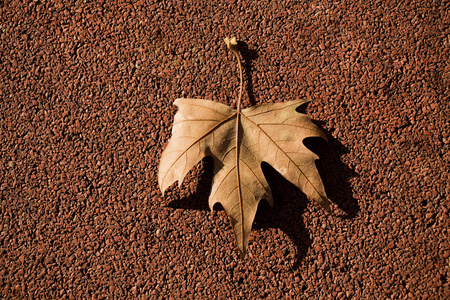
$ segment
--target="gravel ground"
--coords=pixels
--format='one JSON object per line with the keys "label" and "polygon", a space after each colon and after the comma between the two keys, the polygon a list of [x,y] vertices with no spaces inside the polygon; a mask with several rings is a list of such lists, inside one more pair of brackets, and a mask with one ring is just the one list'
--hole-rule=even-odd
{"label": "gravel ground", "polygon": [[[118,298],[167,299],[300,299],[308,297],[330,299],[450,299],[450,248],[449,244],[450,168],[450,3],[446,1],[216,1],[101,1],[5,1],[0,3],[0,299],[114,299]],[[254,226],[246,259],[240,260],[229,221],[223,210],[209,211],[207,204],[213,164],[207,159],[190,172],[181,188],[171,187],[163,198],[158,188],[156,176],[160,155],[169,139],[175,108],[172,104],[177,97],[207,98],[233,106],[237,98],[239,83],[237,62],[222,40],[233,35],[238,37],[245,62],[244,106],[308,97],[314,101],[305,109],[329,136],[329,146],[310,144],[322,156],[318,164],[335,213],[330,216],[267,166],[266,171],[276,199],[274,209],[261,204]]]}

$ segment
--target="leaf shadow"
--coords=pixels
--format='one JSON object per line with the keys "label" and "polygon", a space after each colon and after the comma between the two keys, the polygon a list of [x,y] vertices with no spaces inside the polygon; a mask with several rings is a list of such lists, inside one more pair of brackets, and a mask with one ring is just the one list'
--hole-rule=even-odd
{"label": "leaf shadow", "polygon": [[350,152],[347,147],[331,135],[331,131],[325,130],[323,127],[324,122],[312,120],[325,134],[328,140],[328,144],[322,138],[306,138],[303,142],[310,150],[317,154],[320,158],[316,163],[317,168],[322,179],[328,197],[338,208],[338,210],[334,209],[333,215],[342,219],[352,219],[357,216],[360,210],[357,200],[354,198],[350,181],[353,178],[358,178],[359,174],[342,162],[341,157]]}
{"label": "leaf shadow", "polygon": [[[296,248],[296,255],[293,269],[298,268],[302,260],[306,257],[308,250],[312,243],[312,238],[301,217],[308,205],[308,199],[296,186],[287,180],[267,163],[262,163],[262,168],[265,176],[271,188],[274,201],[274,207],[270,207],[267,201],[260,201],[254,223],[253,228],[258,229],[278,228],[288,236]],[[323,182],[328,198],[338,207],[333,211],[333,216],[346,220],[352,219],[357,216],[360,209],[356,199],[354,199],[349,179],[360,176],[342,162],[340,158],[345,154],[349,152],[345,146],[332,136],[330,132],[323,129],[319,122],[314,121],[319,128],[325,133],[328,139],[328,145],[322,138],[306,138],[303,142],[309,149],[319,155],[320,159],[316,161],[316,165]]]}
{"label": "leaf shadow", "polygon": [[[350,183],[350,179],[359,177],[359,174],[342,162],[341,157],[346,154],[350,153],[349,149],[338,140],[331,135],[332,129],[328,130],[324,129],[325,122],[312,119],[312,122],[326,135],[327,141],[317,137],[309,137],[302,140],[305,146],[319,156],[319,160],[316,161],[316,165],[324,185],[328,198],[337,205],[340,211],[334,213],[335,216],[344,219],[351,219],[355,217],[360,210],[359,206],[356,200],[353,196],[352,189]],[[310,101],[296,108],[297,112],[301,113],[305,113]]]}
{"label": "leaf shadow", "polygon": [[258,53],[256,50],[250,49],[247,43],[238,40],[238,47],[242,56],[243,60],[244,83],[246,81],[246,90],[248,97],[249,103],[244,103],[245,106],[249,106],[257,104],[253,91],[252,71],[252,61],[258,58]]}
{"label": "leaf shadow", "polygon": [[[173,200],[166,206],[175,209],[179,208],[184,209],[204,211],[210,211],[208,200],[211,191],[213,174],[213,158],[210,156],[206,156],[208,157],[203,158],[198,167],[199,174],[197,174],[198,178],[198,182],[196,185],[196,189],[193,193],[189,193],[186,197],[182,197],[179,199]],[[192,169],[187,175],[184,181],[189,182],[192,175]]]}
{"label": "leaf shadow", "polygon": [[308,250],[312,243],[310,235],[304,223],[300,217],[308,206],[308,201],[305,195],[293,184],[288,181],[271,166],[264,162],[260,165],[271,189],[274,202],[274,206],[271,208],[267,201],[263,200],[259,203],[253,226],[253,229],[261,229],[278,228],[287,235],[294,245],[296,251],[294,264],[292,268],[297,268],[299,264],[306,256]]}
{"label": "leaf shadow", "polygon": [[[271,207],[264,199],[259,203],[258,210],[253,225],[254,229],[278,228],[286,234],[292,242],[296,250],[295,259],[293,269],[299,268],[301,261],[305,258],[313,240],[301,217],[308,205],[308,201],[305,195],[293,184],[288,181],[267,163],[263,162],[261,166],[265,176],[271,188],[275,207]],[[315,162],[329,198],[338,208],[338,211],[334,210],[334,216],[346,220],[356,217],[360,209],[357,201],[353,197],[349,179],[360,176],[341,161],[341,157],[350,151],[331,135],[330,131],[322,129],[321,122],[314,121],[326,135],[328,139],[328,144],[321,138],[306,138],[303,143],[311,150],[319,155],[320,159]],[[205,157],[198,169],[198,180],[196,191],[169,203],[167,207],[205,211],[209,211],[208,199],[211,189],[213,173],[213,161],[212,157]],[[224,210],[220,205],[215,205],[214,210]],[[189,181],[189,173],[185,181]]]}
{"label": "leaf shadow", "polygon": [[[301,218],[308,204],[306,196],[294,185],[288,181],[268,164],[263,162],[261,166],[272,191],[274,202],[273,208],[265,201],[261,201],[258,206],[258,210],[252,228],[278,228],[288,235],[297,250],[293,269],[297,268],[305,257],[312,242],[309,232]],[[333,216],[343,219],[353,219],[360,210],[359,206],[352,193],[350,178],[360,176],[341,161],[341,157],[350,151],[345,146],[331,135],[331,131],[323,130],[324,122],[312,120],[327,136],[328,144],[322,138],[307,138],[303,141],[306,146],[320,157],[316,164],[329,198],[339,209]],[[210,156],[201,161],[197,174],[198,182],[194,192],[169,203],[167,207],[205,211],[209,211],[208,198],[211,190],[213,174],[213,160]],[[243,103],[248,106],[257,104],[253,92],[251,61],[257,58],[257,51],[249,49],[247,43],[239,42],[238,43],[244,62],[243,66],[247,84],[246,89],[250,103]],[[306,111],[307,104],[298,107],[297,111],[302,112]],[[185,181],[189,182],[192,175],[192,171],[186,177]],[[220,205],[215,205],[214,210],[224,210]]]}

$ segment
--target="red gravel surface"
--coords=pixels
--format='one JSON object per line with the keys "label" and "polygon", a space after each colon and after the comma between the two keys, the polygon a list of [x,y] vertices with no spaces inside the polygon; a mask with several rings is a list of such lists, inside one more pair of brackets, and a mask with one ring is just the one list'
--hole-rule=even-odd
{"label": "red gravel surface", "polygon": [[[450,3],[446,1],[153,1],[6,1],[0,3],[0,299],[114,299],[119,298],[162,299],[300,299],[304,298],[343,299],[448,299],[450,270],[449,224],[450,194],[449,176],[450,110]],[[315,100],[305,109],[325,131],[330,141],[327,147],[311,142],[322,158],[318,163],[335,215],[329,215],[265,165],[275,196],[275,207],[260,206],[246,258],[240,261],[229,221],[223,210],[208,211],[207,200],[211,182],[212,163],[207,159],[190,172],[181,188],[173,186],[163,198],[156,180],[159,158],[170,136],[175,108],[172,101],[179,97],[207,98],[232,106],[237,98],[239,82],[236,61],[222,39],[236,35],[245,60],[244,106],[308,97]]]}

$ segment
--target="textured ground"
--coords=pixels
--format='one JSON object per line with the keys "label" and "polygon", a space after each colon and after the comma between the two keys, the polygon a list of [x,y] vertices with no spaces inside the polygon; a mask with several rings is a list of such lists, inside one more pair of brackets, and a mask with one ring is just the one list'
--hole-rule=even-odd
{"label": "textured ground", "polygon": [[[450,251],[450,173],[450,3],[446,1],[195,1],[5,1],[0,2],[0,299],[44,299],[185,298],[252,299],[352,298],[381,299],[449,299]],[[211,99],[232,106],[237,99],[239,82],[236,61],[222,39],[234,35],[238,38],[245,62],[244,106],[307,97],[314,100],[306,110],[329,136],[329,146],[313,145],[322,158],[318,164],[335,213],[329,216],[273,171],[266,168],[275,196],[275,208],[261,207],[254,225],[247,257],[240,261],[229,222],[223,211],[210,212],[207,205],[212,165],[208,159],[191,172],[180,189],[172,187],[163,198],[156,181],[159,158],[170,135],[174,112],[173,100],[181,96]]]}

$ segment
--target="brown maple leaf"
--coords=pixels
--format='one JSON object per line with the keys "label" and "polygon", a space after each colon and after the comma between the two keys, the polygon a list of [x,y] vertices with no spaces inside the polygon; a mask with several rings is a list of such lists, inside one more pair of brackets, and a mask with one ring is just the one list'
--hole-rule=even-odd
{"label": "brown maple leaf", "polygon": [[264,104],[240,110],[242,91],[242,68],[235,40],[226,40],[227,45],[237,56],[241,74],[241,89],[237,109],[212,101],[199,99],[176,99],[174,103],[179,109],[174,118],[172,137],[161,157],[158,176],[159,185],[163,193],[176,180],[180,185],[189,170],[207,156],[212,156],[214,160],[214,174],[209,203],[211,210],[216,202],[221,203],[230,219],[242,258],[246,253],[252,225],[260,199],[265,199],[273,206],[273,200],[270,188],[261,169],[262,161],[268,163],[288,180],[299,188],[309,197],[330,212],[329,203],[319,174],[314,163],[318,156],[304,146],[303,139],[310,137],[320,137],[326,140],[324,133],[312,123],[310,117],[295,110],[310,100],[298,100],[281,103]]}

